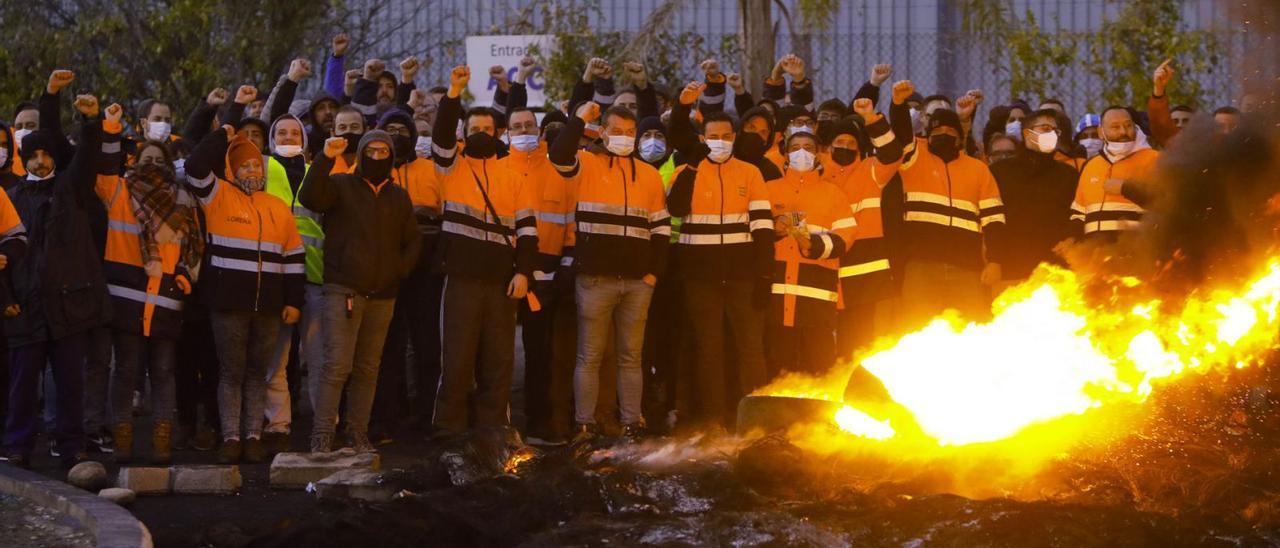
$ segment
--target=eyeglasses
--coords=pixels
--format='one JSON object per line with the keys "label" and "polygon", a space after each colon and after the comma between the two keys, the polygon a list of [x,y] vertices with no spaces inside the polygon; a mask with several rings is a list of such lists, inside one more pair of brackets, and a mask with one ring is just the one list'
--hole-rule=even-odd
{"label": "eyeglasses", "polygon": [[1029,128],[1039,133],[1055,132],[1059,129],[1054,125],[1045,123],[1047,124],[1038,124]]}

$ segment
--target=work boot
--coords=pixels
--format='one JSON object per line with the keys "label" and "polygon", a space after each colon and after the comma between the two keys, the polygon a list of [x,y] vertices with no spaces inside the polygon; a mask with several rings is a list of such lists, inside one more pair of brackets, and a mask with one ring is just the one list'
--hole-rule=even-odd
{"label": "work boot", "polygon": [[222,445],[219,451],[218,460],[218,464],[235,464],[240,461],[242,454],[242,445],[240,439],[227,439],[222,442]]}
{"label": "work boot", "polygon": [[281,453],[286,453],[292,450],[290,435],[288,432],[266,432],[263,436],[263,442],[269,455],[273,455]]}
{"label": "work boot", "polygon": [[132,459],[133,443],[133,427],[132,423],[122,422],[116,424],[111,428],[116,445],[114,457],[117,462],[126,463]]}
{"label": "work boot", "polygon": [[263,442],[259,437],[250,437],[245,440],[243,454],[245,463],[261,463],[266,461],[266,451]]}
{"label": "work boot", "polygon": [[645,431],[645,427],[643,423],[635,423],[624,425],[622,429],[622,438],[628,443],[637,443],[644,435]]}
{"label": "work boot", "polygon": [[577,423],[574,430],[574,436],[571,443],[575,445],[591,441],[600,435],[597,425],[590,423]]}
{"label": "work boot", "polygon": [[152,440],[152,456],[151,461],[155,464],[167,464],[171,462],[171,445],[172,423],[165,421],[156,421],[153,427]]}
{"label": "work boot", "polygon": [[191,448],[198,451],[209,451],[213,449],[217,442],[217,436],[215,431],[211,428],[204,425],[196,427],[196,433],[192,438],[190,444]]}
{"label": "work boot", "polygon": [[357,453],[376,453],[377,451],[369,438],[368,434],[364,432],[352,432],[348,434],[351,446]]}
{"label": "work boot", "polygon": [[310,453],[327,453],[332,451],[332,444],[333,438],[332,434],[327,434],[322,433],[318,434],[312,434],[310,440]]}

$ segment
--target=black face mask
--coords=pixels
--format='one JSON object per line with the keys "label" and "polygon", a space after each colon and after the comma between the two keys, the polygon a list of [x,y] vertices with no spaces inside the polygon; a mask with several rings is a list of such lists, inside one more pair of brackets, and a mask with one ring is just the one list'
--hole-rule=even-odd
{"label": "black face mask", "polygon": [[929,137],[928,148],[930,152],[941,158],[945,162],[950,162],[958,158],[959,152],[959,145],[958,138],[954,136],[942,134]]}
{"label": "black face mask", "polygon": [[360,159],[359,170],[362,177],[374,183],[379,183],[388,179],[392,168],[392,158],[375,159],[365,156]]}
{"label": "black face mask", "polygon": [[750,162],[757,160],[763,156],[767,146],[763,139],[757,134],[744,131],[739,134],[734,144],[733,155],[741,160]]}
{"label": "black face mask", "polygon": [[392,136],[393,149],[395,157],[398,163],[405,163],[416,158],[415,147],[415,141],[409,137],[397,134]]}
{"label": "black face mask", "polygon": [[481,132],[466,136],[464,152],[470,157],[482,159],[493,157],[497,151],[497,145],[498,141],[490,134]]}
{"label": "black face mask", "polygon": [[351,133],[338,134],[337,137],[343,137],[346,141],[346,149],[344,150],[344,154],[353,154],[357,152],[359,142],[362,136],[361,134]]}
{"label": "black face mask", "polygon": [[858,151],[846,148],[833,147],[831,153],[832,160],[840,166],[849,166],[857,160],[858,156]]}

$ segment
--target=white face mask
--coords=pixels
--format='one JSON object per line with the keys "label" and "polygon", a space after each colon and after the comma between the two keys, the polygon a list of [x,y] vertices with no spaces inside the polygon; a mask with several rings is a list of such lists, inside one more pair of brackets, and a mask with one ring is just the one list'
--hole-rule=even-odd
{"label": "white face mask", "polygon": [[3,165],[8,159],[8,150],[0,147],[0,165]]}
{"label": "white face mask", "polygon": [[609,135],[607,143],[607,150],[617,156],[629,156],[634,150],[635,141],[634,137],[623,135]]}
{"label": "white face mask", "polygon": [[302,154],[303,150],[301,145],[275,145],[275,153],[280,156],[286,158],[292,158]]}
{"label": "white face mask", "polygon": [[185,158],[174,160],[173,164],[175,173],[178,177],[178,180],[185,180]]}
{"label": "white face mask", "polygon": [[721,163],[725,161],[731,156],[733,148],[733,142],[724,140],[713,139],[705,142],[710,150],[708,158],[715,163]]}
{"label": "white face mask", "polygon": [[534,150],[538,147],[539,139],[537,135],[514,135],[510,137],[512,149],[522,152],[529,152]]}
{"label": "white face mask", "polygon": [[788,165],[790,169],[802,172],[807,172],[813,170],[816,157],[813,153],[803,149],[799,149],[788,154]]}
{"label": "white face mask", "polygon": [[1043,153],[1052,153],[1055,149],[1057,144],[1058,136],[1057,132],[1053,131],[1045,133],[1040,133],[1033,130],[1030,133],[1031,137],[1026,143],[1029,149]]}
{"label": "white face mask", "polygon": [[1085,147],[1089,158],[1096,156],[1100,153],[1103,146],[1103,140],[1096,138],[1080,139],[1080,144]]}
{"label": "white face mask", "polygon": [[915,108],[910,108],[909,111],[914,133],[918,134],[922,134],[924,129],[924,123],[921,115],[921,111]]}
{"label": "white face mask", "polygon": [[1007,122],[1005,129],[1005,134],[1015,139],[1022,140],[1022,133],[1021,120]]}
{"label": "white face mask", "polygon": [[147,137],[149,140],[163,142],[169,139],[171,131],[171,125],[166,122],[153,122],[148,122],[147,131]]}
{"label": "white face mask", "polygon": [[802,126],[789,126],[787,129],[788,136],[794,135],[798,133],[813,134],[813,130],[808,126]]}
{"label": "white face mask", "polygon": [[655,137],[649,137],[641,140],[640,145],[640,153],[642,158],[648,162],[653,162],[662,158],[666,152],[666,146],[665,142]]}
{"label": "white face mask", "polygon": [[415,145],[415,153],[419,158],[426,159],[431,157],[431,138],[427,136],[418,136]]}
{"label": "white face mask", "polygon": [[1105,144],[1106,150],[1109,155],[1116,158],[1122,158],[1128,155],[1133,150],[1136,145],[1136,140],[1130,140],[1132,141],[1115,142],[1107,141]]}
{"label": "white face mask", "polygon": [[20,147],[21,142],[27,135],[31,134],[33,130],[27,128],[17,129],[14,133],[15,147],[16,148]]}

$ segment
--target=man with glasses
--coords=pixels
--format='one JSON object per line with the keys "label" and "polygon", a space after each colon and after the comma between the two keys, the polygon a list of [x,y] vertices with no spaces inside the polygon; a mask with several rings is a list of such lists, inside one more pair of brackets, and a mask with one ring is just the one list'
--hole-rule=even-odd
{"label": "man with glasses", "polygon": [[1058,140],[1063,138],[1063,128],[1059,127],[1056,109],[1046,108],[1034,112],[1023,120],[1021,137],[1025,146],[1008,159],[992,164],[990,168],[998,186],[1004,205],[1007,228],[1007,255],[1002,266],[1002,286],[1026,279],[1040,262],[1062,263],[1052,250],[1057,243],[1072,236],[1071,207],[1077,183],[1077,172],[1071,166],[1053,158]]}

